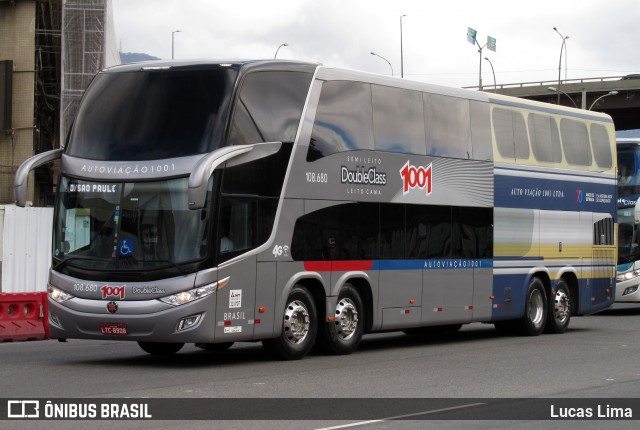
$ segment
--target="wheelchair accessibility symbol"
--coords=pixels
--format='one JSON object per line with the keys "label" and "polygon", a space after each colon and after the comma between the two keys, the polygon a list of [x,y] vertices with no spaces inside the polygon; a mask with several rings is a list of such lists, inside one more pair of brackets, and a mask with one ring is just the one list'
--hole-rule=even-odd
{"label": "wheelchair accessibility symbol", "polygon": [[120,256],[132,256],[133,254],[133,250],[134,246],[133,244],[133,240],[121,240],[120,243],[119,248],[119,252]]}

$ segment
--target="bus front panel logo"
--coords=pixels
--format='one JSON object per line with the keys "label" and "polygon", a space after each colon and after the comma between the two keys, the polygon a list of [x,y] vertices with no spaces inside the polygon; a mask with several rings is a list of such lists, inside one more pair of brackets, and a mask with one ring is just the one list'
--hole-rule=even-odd
{"label": "bus front panel logo", "polygon": [[418,166],[418,167],[411,165],[409,161],[407,161],[400,171],[403,184],[403,195],[408,194],[410,190],[416,188],[421,189],[425,189],[428,197],[432,192],[432,162],[427,166]]}

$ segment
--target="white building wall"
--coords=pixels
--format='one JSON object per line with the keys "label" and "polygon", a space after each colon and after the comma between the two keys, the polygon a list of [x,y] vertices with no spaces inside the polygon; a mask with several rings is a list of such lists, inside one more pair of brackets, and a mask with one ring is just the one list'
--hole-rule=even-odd
{"label": "white building wall", "polygon": [[3,207],[4,213],[2,228],[2,282],[0,286],[0,292],[6,293],[27,292],[42,292],[47,291],[48,274],[51,263],[53,208],[39,207],[31,207],[21,208],[14,205],[6,205]]}

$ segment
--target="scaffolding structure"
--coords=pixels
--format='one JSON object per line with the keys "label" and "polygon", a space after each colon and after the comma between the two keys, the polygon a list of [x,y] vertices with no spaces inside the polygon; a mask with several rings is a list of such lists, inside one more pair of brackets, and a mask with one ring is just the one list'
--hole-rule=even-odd
{"label": "scaffolding structure", "polygon": [[114,60],[114,36],[111,6],[111,0],[65,0],[62,12],[62,66],[60,130],[60,143],[64,145],[67,134],[75,118],[80,100],[87,86],[95,74],[106,67],[119,63],[119,57]]}

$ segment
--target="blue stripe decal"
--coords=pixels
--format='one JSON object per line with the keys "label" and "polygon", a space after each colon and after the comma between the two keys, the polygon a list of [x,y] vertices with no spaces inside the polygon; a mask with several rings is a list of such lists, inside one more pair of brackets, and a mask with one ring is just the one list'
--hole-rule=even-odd
{"label": "blue stripe decal", "polygon": [[478,269],[493,268],[493,259],[434,259],[432,260],[382,260],[373,262],[372,270],[445,270],[468,269]]}

